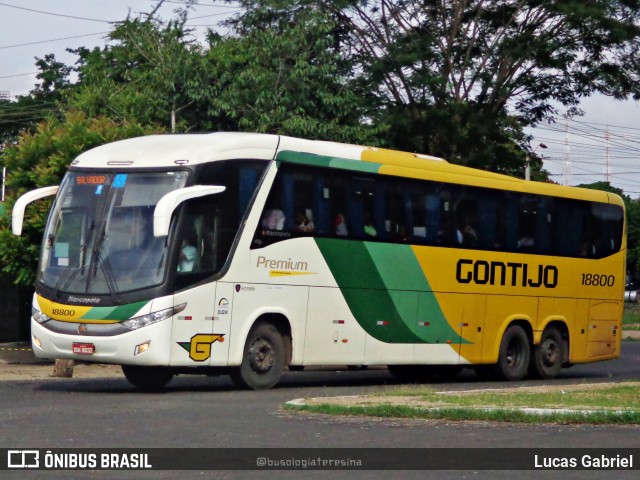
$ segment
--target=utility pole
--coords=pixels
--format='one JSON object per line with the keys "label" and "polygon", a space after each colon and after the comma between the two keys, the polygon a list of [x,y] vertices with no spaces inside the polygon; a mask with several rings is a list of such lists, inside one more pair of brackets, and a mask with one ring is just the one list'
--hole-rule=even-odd
{"label": "utility pole", "polygon": [[607,123],[607,127],[604,134],[605,144],[605,169],[604,173],[606,183],[610,183],[611,168],[610,163],[610,141],[609,128]]}
{"label": "utility pole", "polygon": [[563,177],[564,185],[570,185],[571,181],[571,162],[570,153],[569,136],[569,132],[568,122],[565,118],[565,149],[564,158]]}

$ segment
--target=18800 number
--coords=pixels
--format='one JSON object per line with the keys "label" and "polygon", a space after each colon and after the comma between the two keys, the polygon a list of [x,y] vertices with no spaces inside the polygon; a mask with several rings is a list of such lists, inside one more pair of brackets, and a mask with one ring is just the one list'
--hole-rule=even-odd
{"label": "18800 number", "polygon": [[582,274],[582,285],[589,286],[606,286],[610,287],[614,285],[615,281],[614,275],[608,275],[592,274]]}

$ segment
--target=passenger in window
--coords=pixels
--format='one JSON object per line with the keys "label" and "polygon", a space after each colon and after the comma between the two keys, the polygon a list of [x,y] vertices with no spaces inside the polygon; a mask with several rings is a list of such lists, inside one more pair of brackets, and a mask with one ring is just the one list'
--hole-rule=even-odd
{"label": "passenger in window", "polygon": [[579,257],[590,257],[592,252],[591,253],[592,247],[590,249],[589,243],[587,242],[583,242],[580,245]]}
{"label": "passenger in window", "polygon": [[335,231],[336,235],[341,236],[347,236],[348,234],[348,229],[347,229],[345,216],[342,214],[338,214],[335,219],[334,223]]}
{"label": "passenger in window", "polygon": [[410,237],[407,233],[406,228],[404,225],[399,225],[397,230],[396,237],[396,241],[399,242],[406,243],[410,241]]}
{"label": "passenger in window", "polygon": [[532,236],[526,235],[525,235],[518,240],[518,249],[521,250],[527,251],[531,251],[535,245],[535,240]]}
{"label": "passenger in window", "polygon": [[190,232],[183,240],[179,258],[178,271],[181,272],[190,272],[194,271],[198,253],[196,246],[197,242],[196,236],[194,232]]}
{"label": "passenger in window", "polygon": [[464,247],[469,248],[475,247],[477,242],[478,238],[476,231],[470,224],[467,224],[462,230],[458,229],[457,234],[458,243]]}
{"label": "passenger in window", "polygon": [[280,231],[283,230],[285,221],[285,216],[283,211],[279,209],[269,209],[264,212],[263,218],[261,222],[262,227],[269,230],[276,230]]}
{"label": "passenger in window", "polygon": [[371,237],[375,237],[377,236],[377,232],[373,224],[373,223],[370,212],[365,215],[365,217],[364,232],[366,236]]}
{"label": "passenger in window", "polygon": [[296,215],[294,225],[294,231],[302,233],[312,233],[314,230],[314,223],[310,219],[310,211],[305,209],[300,211]]}

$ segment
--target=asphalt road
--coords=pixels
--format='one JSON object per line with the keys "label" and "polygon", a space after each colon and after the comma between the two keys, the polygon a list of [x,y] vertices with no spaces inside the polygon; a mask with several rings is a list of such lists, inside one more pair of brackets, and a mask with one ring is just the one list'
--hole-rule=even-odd
{"label": "asphalt road", "polygon": [[[295,398],[376,393],[400,385],[385,369],[356,372],[334,372],[316,371],[287,373],[276,389],[258,392],[237,390],[225,376],[215,378],[184,376],[174,379],[163,393],[150,394],[137,391],[122,378],[86,379],[56,379],[0,382],[0,405],[2,413],[0,448],[135,448],[158,447],[170,448],[271,447],[460,448],[492,447],[499,448],[640,448],[640,428],[636,426],[594,426],[501,424],[485,422],[414,421],[335,417],[288,413],[281,408],[284,403]],[[371,478],[511,478],[557,478],[560,472],[565,479],[603,478],[605,474],[614,478],[636,478],[631,471],[604,472],[600,471],[433,471],[429,472],[277,471],[210,471],[99,472],[0,472],[2,478],[330,478],[366,479]],[[575,366],[547,384],[586,383],[640,379],[640,342],[624,342],[621,358],[614,361]],[[466,371],[455,382],[436,384],[439,389],[467,389],[546,384],[540,381],[486,383]]]}

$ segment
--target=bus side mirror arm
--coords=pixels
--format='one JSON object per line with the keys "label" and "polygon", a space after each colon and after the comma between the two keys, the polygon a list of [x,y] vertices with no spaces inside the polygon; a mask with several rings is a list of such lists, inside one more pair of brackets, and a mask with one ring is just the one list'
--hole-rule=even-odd
{"label": "bus side mirror arm", "polygon": [[162,237],[168,235],[172,214],[182,202],[195,198],[220,193],[227,189],[223,186],[209,186],[197,185],[190,187],[184,188],[172,191],[163,196],[159,201],[154,210],[153,223],[154,237]]}
{"label": "bus side mirror arm", "polygon": [[14,235],[19,236],[21,235],[24,218],[24,215],[27,205],[37,200],[48,196],[52,196],[56,194],[60,186],[51,186],[49,187],[45,187],[30,191],[19,197],[14,206],[12,212],[12,231]]}

